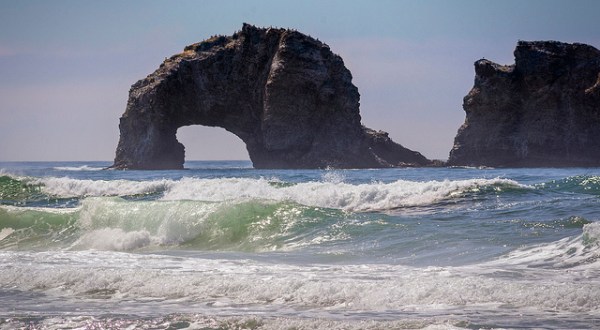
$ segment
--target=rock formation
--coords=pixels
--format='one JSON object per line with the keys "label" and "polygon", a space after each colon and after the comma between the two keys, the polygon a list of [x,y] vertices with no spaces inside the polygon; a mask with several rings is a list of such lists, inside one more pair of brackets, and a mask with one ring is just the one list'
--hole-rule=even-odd
{"label": "rock formation", "polygon": [[543,167],[600,166],[600,51],[586,44],[570,44],[552,41],[532,42],[519,41],[515,51],[515,64],[506,67],[484,59],[475,62],[475,85],[464,99],[463,107],[467,118],[456,136],[454,146],[450,153],[449,165],[509,167]]}
{"label": "rock formation", "polygon": [[126,169],[181,169],[184,162],[184,147],[176,139],[177,128],[188,125],[219,126],[238,136],[245,144],[255,168],[358,168],[430,165],[430,161],[417,152],[409,150],[390,140],[387,133],[373,131],[362,126],[359,111],[359,92],[352,82],[352,76],[340,57],[332,53],[328,46],[319,41],[293,30],[268,28],[264,29],[245,24],[242,30],[229,37],[219,36],[185,47],[183,52],[165,60],[158,70],[131,86],[126,110],[120,120],[120,137],[113,168]]}

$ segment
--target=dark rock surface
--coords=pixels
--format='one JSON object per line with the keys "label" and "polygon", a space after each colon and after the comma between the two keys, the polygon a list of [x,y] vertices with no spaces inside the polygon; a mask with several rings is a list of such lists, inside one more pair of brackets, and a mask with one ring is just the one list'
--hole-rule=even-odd
{"label": "dark rock surface", "polygon": [[515,64],[506,67],[484,59],[475,62],[475,85],[464,99],[463,107],[466,113],[466,121],[459,130],[449,157],[449,165],[509,167],[551,167],[600,166],[600,51],[591,46],[583,44],[570,44],[552,41],[529,42],[519,41],[515,51]]}
{"label": "dark rock surface", "polygon": [[365,168],[430,165],[431,161],[419,154],[391,141],[385,132],[376,132],[362,126],[359,111],[359,92],[352,82],[352,76],[340,57],[332,53],[328,46],[319,41],[293,30],[268,28],[264,29],[245,24],[242,30],[229,37],[219,36],[185,47],[184,52],[165,60],[158,70],[131,86],[126,110],[120,120],[120,137],[113,168],[126,169],[178,169],[184,166],[184,146],[176,140],[177,128],[188,125],[219,126],[236,135],[244,141],[255,168]]}

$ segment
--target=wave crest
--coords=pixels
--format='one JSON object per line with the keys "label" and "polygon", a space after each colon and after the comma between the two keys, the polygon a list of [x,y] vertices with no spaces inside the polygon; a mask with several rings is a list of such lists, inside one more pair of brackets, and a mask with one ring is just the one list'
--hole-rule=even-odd
{"label": "wave crest", "polygon": [[105,169],[101,167],[95,167],[87,165],[83,165],[81,166],[68,166],[56,167],[52,168],[55,170],[62,171],[100,171]]}
{"label": "wave crest", "polygon": [[117,180],[94,180],[84,179],[86,180],[67,178],[42,178],[35,181],[43,186],[42,190],[47,194],[52,196],[64,198],[73,197],[114,196],[126,196],[152,194],[161,192],[173,185],[174,181],[165,179],[161,180],[147,181]]}
{"label": "wave crest", "polygon": [[308,206],[337,209],[351,212],[382,211],[415,206],[425,206],[470,194],[499,193],[527,187],[507,178],[430,181],[415,181],[399,180],[389,183],[375,182],[360,184],[345,183],[340,179],[333,180],[328,177],[321,181],[316,181],[299,183],[283,182],[276,179],[228,178],[213,179],[183,178],[178,180],[164,179],[148,181],[122,180],[98,180],[49,177],[36,179],[19,179],[6,176],[0,178],[0,196],[9,202],[24,203],[28,201],[53,198],[58,199],[117,196],[122,197],[140,197],[167,201],[192,200],[212,202],[262,200],[281,202],[290,201]]}
{"label": "wave crest", "polygon": [[559,269],[579,267],[587,267],[588,265],[595,264],[600,261],[600,222],[583,223],[582,234],[577,236],[564,238],[557,241],[519,249],[514,251],[497,261],[491,263],[499,263],[513,265],[523,265],[527,267],[555,269]]}
{"label": "wave crest", "polygon": [[482,179],[431,181],[423,182],[400,180],[390,183],[349,184],[342,182],[308,182],[289,185],[273,184],[265,179],[205,179],[183,178],[164,192],[163,200],[191,200],[214,201],[261,199],[280,201],[291,201],[307,206],[331,208],[354,212],[389,210],[412,206],[426,206],[449,198],[458,197],[465,193],[475,193],[490,190],[497,192],[507,189],[517,189],[525,187],[512,180],[504,179]]}

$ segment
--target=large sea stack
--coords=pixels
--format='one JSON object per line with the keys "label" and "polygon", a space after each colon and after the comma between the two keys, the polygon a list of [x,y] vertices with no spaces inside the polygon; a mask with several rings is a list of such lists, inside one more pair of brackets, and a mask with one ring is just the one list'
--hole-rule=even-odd
{"label": "large sea stack", "polygon": [[131,86],[126,110],[120,120],[120,137],[113,168],[126,169],[181,169],[184,163],[184,146],[176,140],[177,128],[188,125],[219,126],[238,136],[245,143],[254,168],[368,168],[430,165],[430,161],[420,154],[393,142],[385,132],[371,130],[361,125],[358,90],[352,83],[352,76],[340,57],[334,54],[326,44],[293,30],[270,28],[266,29],[244,24],[242,30],[231,36],[219,36],[185,47],[183,52],[165,60],[158,70]]}
{"label": "large sea stack", "polygon": [[515,51],[515,64],[508,66],[500,65],[484,59],[475,62],[475,85],[464,99],[463,107],[466,113],[466,120],[458,132],[449,160],[449,165],[512,167],[557,167],[600,166],[600,51],[591,46],[577,43],[571,44],[552,41],[539,41],[533,42],[519,41]]}

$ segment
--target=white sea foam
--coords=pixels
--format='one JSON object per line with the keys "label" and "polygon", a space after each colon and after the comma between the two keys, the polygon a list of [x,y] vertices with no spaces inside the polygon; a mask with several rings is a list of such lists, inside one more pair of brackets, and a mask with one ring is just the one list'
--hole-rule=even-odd
{"label": "white sea foam", "polygon": [[42,190],[49,195],[60,197],[76,197],[99,196],[118,196],[137,195],[158,192],[167,189],[174,182],[170,180],[138,181],[126,180],[84,180],[61,177],[62,178],[49,177],[51,178],[42,178],[31,182],[35,184],[43,184]]}
{"label": "white sea foam", "polygon": [[390,183],[349,184],[336,180],[321,182],[307,182],[283,187],[272,184],[267,179],[205,179],[185,178],[171,185],[165,192],[163,200],[178,200],[185,199],[213,201],[259,199],[283,201],[288,200],[309,206],[333,208],[351,211],[361,211],[384,210],[410,206],[428,205],[460,194],[469,191],[476,191],[482,187],[508,185],[516,187],[523,187],[515,181],[504,179],[477,179],[450,181],[451,180],[420,182],[400,180]]}
{"label": "white sea foam", "polygon": [[195,178],[184,178],[177,180],[132,181],[128,180],[83,180],[68,178],[48,178],[38,179],[38,183],[43,184],[43,191],[48,194],[61,197],[111,196],[124,196],[164,192],[163,200],[237,201],[242,201],[254,199],[280,201],[292,201],[309,206],[333,208],[349,211],[361,211],[384,210],[410,206],[427,205],[471,191],[476,191],[484,187],[494,187],[501,190],[503,186],[525,187],[514,181],[506,179],[480,179],[432,181],[423,182],[400,180],[389,183],[380,183],[352,184],[346,183],[338,176],[326,176],[324,181],[307,182],[280,186],[276,180],[241,178],[203,179]]}
{"label": "white sea foam", "polygon": [[[349,318],[339,319],[330,319],[286,316],[282,317],[251,315],[228,316],[218,315],[211,315],[209,310],[205,313],[182,314],[179,310],[167,316],[135,318],[115,315],[97,316],[60,316],[41,318],[36,319],[36,327],[51,330],[62,330],[67,323],[71,329],[88,329],[92,323],[94,328],[103,329],[119,328],[124,329],[169,329],[179,327],[183,325],[189,325],[184,329],[256,329],[265,330],[302,329],[353,330],[409,329],[438,330],[457,330],[466,328],[451,325],[454,323],[463,324],[464,322],[445,319],[438,317],[406,317],[394,320],[358,320]],[[9,318],[4,320],[2,329],[27,328],[32,325],[17,318]]]}
{"label": "white sea foam", "polygon": [[60,167],[56,167],[52,168],[55,170],[64,171],[99,171],[104,170],[104,168],[98,167],[94,167],[87,165],[81,165],[83,166],[72,167],[66,166]]}
{"label": "white sea foam", "polygon": [[553,242],[536,245],[515,250],[497,261],[489,262],[493,265],[504,265],[554,269],[569,268],[580,268],[600,274],[600,270],[597,265],[600,264],[600,221],[583,225],[583,233],[575,237],[569,237]]}
{"label": "white sea foam", "polygon": [[23,213],[32,211],[36,212],[52,214],[71,214],[76,212],[80,209],[79,207],[73,208],[63,208],[41,207],[24,207],[8,205],[1,205],[0,210],[10,213]]}
{"label": "white sea foam", "polygon": [[[158,299],[173,301],[185,305],[198,304],[215,308],[237,306],[260,306],[269,310],[285,309],[339,311],[402,312],[406,313],[455,309],[459,310],[474,309],[480,311],[502,309],[503,313],[519,313],[523,311],[547,311],[577,313],[599,313],[600,299],[600,278],[587,276],[580,272],[558,272],[554,270],[533,270],[534,276],[525,276],[529,270],[521,270],[519,276],[499,276],[481,271],[478,266],[417,268],[402,266],[374,264],[352,265],[296,265],[265,263],[251,260],[226,260],[112,253],[108,252],[83,251],[76,253],[20,253],[16,258],[14,253],[0,252],[0,284],[23,290],[41,290],[81,298],[87,297],[94,298],[93,293],[106,292],[112,300]],[[497,268],[499,272],[512,270]]]}

